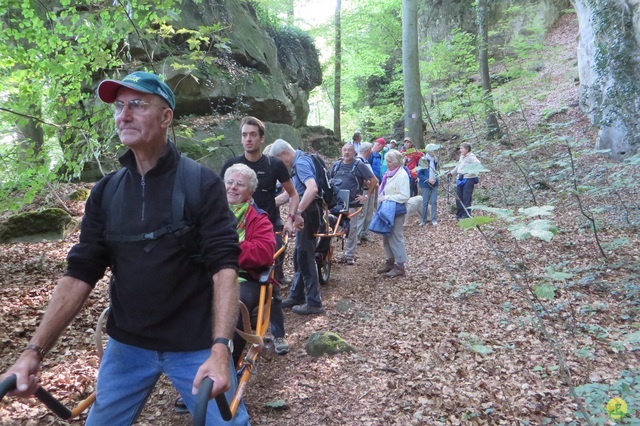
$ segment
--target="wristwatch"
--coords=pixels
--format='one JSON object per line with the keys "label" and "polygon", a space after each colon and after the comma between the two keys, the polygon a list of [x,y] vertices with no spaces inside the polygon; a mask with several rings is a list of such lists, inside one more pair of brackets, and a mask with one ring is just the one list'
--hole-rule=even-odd
{"label": "wristwatch", "polygon": [[234,349],[233,341],[230,339],[229,339],[221,337],[214,339],[213,344],[212,346],[216,344],[221,344],[225,345],[231,354],[233,353]]}
{"label": "wristwatch", "polygon": [[23,351],[23,352],[28,350],[33,351],[36,353],[41,363],[43,361],[45,356],[47,352],[41,347],[35,344],[31,343],[30,343],[28,344],[27,344]]}

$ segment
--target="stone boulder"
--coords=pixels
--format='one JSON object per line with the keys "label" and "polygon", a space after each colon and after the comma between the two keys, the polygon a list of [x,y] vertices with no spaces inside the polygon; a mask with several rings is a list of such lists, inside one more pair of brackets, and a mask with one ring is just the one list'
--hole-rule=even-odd
{"label": "stone boulder", "polygon": [[599,137],[596,145],[596,149],[610,149],[612,157],[618,159],[627,158],[639,152],[640,140],[640,53],[640,13],[635,0],[611,0],[599,2],[576,0],[575,4],[579,25],[578,68],[581,87],[580,105],[595,126],[599,127]]}
{"label": "stone boulder", "polygon": [[179,26],[192,29],[218,22],[223,28],[218,36],[226,40],[210,53],[216,60],[209,63],[203,61],[189,65],[186,55],[182,57],[170,56],[164,58],[157,68],[163,70],[168,84],[176,90],[176,116],[224,114],[241,111],[246,115],[252,115],[264,121],[286,124],[296,127],[305,126],[309,111],[308,96],[310,91],[323,82],[318,54],[312,39],[302,31],[285,28],[267,29],[261,24],[252,5],[238,0],[209,0],[201,2],[188,0],[184,2]]}
{"label": "stone boulder", "polygon": [[[195,160],[219,173],[226,159],[242,154],[244,150],[241,143],[240,120],[225,120],[217,123],[215,127],[195,130],[189,138],[177,136],[177,145],[180,151]],[[265,146],[278,139],[283,139],[290,143],[294,148],[301,148],[304,144],[302,132],[305,128],[297,129],[289,125],[274,123],[265,123]]]}
{"label": "stone boulder", "polygon": [[[527,32],[527,26],[542,25],[542,38],[571,5],[570,0],[535,0],[524,2],[515,2],[511,0],[493,0],[488,3],[489,9],[488,13],[489,27],[492,29],[496,28],[498,23],[508,21],[508,25],[500,25],[500,31],[492,31],[490,45],[508,42],[513,36],[522,32]],[[477,34],[476,11],[469,0],[427,0],[424,11],[419,18],[422,30],[421,36],[428,47],[430,43],[443,41],[450,36],[452,28],[458,28],[462,31]],[[526,3],[519,13],[512,14],[508,11],[515,3]],[[499,52],[491,52],[494,57]]]}
{"label": "stone boulder", "polygon": [[75,231],[78,225],[77,221],[64,210],[56,208],[48,208],[40,211],[20,213],[9,217],[0,224],[0,242],[4,243],[15,242],[39,242],[45,240],[62,240]]}
{"label": "stone boulder", "polygon": [[318,357],[324,354],[333,355],[340,353],[345,353],[356,352],[356,348],[343,340],[340,336],[333,332],[317,332],[312,334],[307,341],[306,348],[307,354],[313,357]]}

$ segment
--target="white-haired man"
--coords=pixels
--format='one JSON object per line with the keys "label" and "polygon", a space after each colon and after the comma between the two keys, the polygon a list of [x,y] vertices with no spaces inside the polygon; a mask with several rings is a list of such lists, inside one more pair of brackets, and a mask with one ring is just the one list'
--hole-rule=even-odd
{"label": "white-haired man", "polygon": [[294,255],[294,264],[295,274],[291,285],[289,297],[282,302],[282,308],[291,308],[294,313],[305,315],[312,314],[320,314],[324,312],[320,292],[318,275],[315,258],[316,237],[321,221],[323,208],[318,196],[318,185],[315,178],[316,172],[313,159],[300,150],[296,150],[286,141],[279,139],[270,146],[270,155],[282,161],[292,173],[293,182],[300,199],[296,215],[301,215],[304,221],[304,226],[296,231]]}

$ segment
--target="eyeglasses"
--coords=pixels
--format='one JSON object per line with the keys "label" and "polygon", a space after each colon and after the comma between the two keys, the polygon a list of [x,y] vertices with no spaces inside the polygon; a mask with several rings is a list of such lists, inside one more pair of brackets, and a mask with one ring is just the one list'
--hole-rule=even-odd
{"label": "eyeglasses", "polygon": [[125,102],[117,100],[113,102],[115,109],[116,116],[122,113],[126,105],[129,110],[134,114],[139,113],[146,111],[148,106],[155,106],[164,109],[169,107],[157,105],[140,99],[135,99]]}
{"label": "eyeglasses", "polygon": [[225,182],[226,186],[230,187],[234,185],[235,184],[239,189],[243,189],[247,187],[247,185],[246,184],[239,181],[231,180],[225,180]]}

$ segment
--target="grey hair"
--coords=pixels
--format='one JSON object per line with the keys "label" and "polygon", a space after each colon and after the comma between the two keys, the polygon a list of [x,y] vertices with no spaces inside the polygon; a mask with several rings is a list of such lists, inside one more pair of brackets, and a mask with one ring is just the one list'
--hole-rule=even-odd
{"label": "grey hair", "polygon": [[258,181],[257,177],[256,172],[246,165],[241,163],[237,163],[229,167],[225,172],[224,176],[225,182],[233,173],[237,173],[247,178],[248,180],[248,186],[252,193],[257,189]]}
{"label": "grey hair", "polygon": [[279,157],[282,153],[287,152],[295,152],[295,150],[289,143],[282,139],[278,139],[274,141],[268,154],[274,157]]}
{"label": "grey hair", "polygon": [[391,149],[386,153],[385,158],[388,164],[389,160],[391,160],[391,162],[395,164],[402,165],[403,163],[403,154],[397,150],[393,149]]}
{"label": "grey hair", "polygon": [[373,145],[372,143],[368,142],[363,142],[360,144],[359,153],[361,155],[367,151],[372,149]]}

